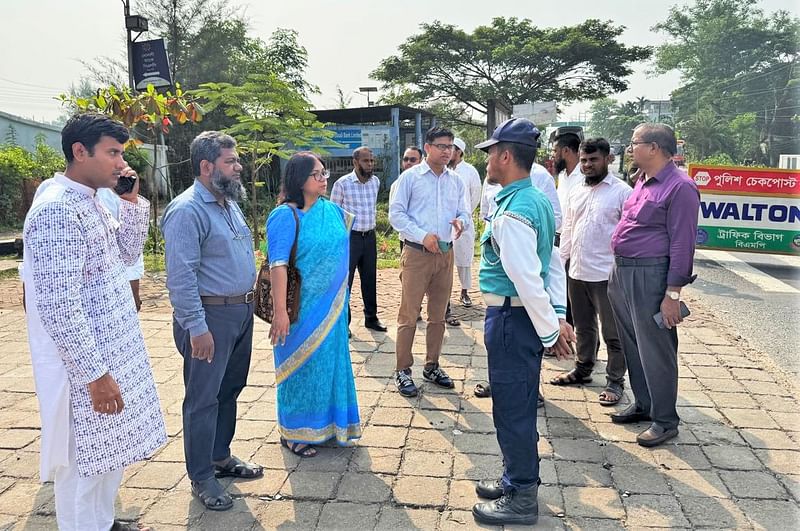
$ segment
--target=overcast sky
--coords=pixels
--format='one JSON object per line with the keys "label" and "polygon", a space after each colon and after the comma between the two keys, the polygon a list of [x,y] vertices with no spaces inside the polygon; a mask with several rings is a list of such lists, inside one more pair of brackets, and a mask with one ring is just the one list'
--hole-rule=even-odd
{"label": "overcast sky", "polygon": [[[361,86],[380,85],[368,77],[383,58],[396,53],[398,45],[417,32],[421,23],[436,20],[457,25],[467,31],[489,23],[494,16],[529,18],[537,25],[545,27],[572,25],[588,18],[609,19],[627,28],[620,39],[629,45],[659,45],[664,37],[649,30],[653,25],[664,19],[670,6],[687,2],[620,0],[574,0],[567,2],[532,0],[504,0],[495,2],[462,0],[452,3],[412,0],[397,1],[375,0],[300,0],[281,1],[229,0],[229,4],[242,6],[252,34],[265,40],[278,27],[298,30],[300,43],[307,48],[309,55],[308,81],[319,86],[323,93],[312,98],[317,108],[335,107],[337,84],[353,97],[351,106],[366,105],[366,96],[353,93]],[[61,107],[52,98],[86,75],[81,62],[100,56],[124,57],[124,20],[121,0],[0,0],[0,18],[3,22],[0,36],[0,110],[29,118],[52,120],[61,114]],[[624,101],[641,95],[651,99],[667,99],[680,80],[676,73],[660,76],[648,75],[650,64],[638,64],[630,80],[629,91],[612,96]],[[761,4],[767,12],[784,9],[798,13],[797,0],[762,0]],[[568,106],[561,119],[577,118],[589,105],[585,103]],[[137,0],[132,0],[132,13],[136,13]]]}

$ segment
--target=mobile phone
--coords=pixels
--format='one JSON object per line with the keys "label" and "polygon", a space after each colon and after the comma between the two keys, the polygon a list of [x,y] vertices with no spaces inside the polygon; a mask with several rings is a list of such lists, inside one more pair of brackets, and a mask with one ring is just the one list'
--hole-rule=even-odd
{"label": "mobile phone", "polygon": [[115,193],[118,195],[122,195],[132,192],[135,182],[135,177],[119,176],[117,185],[114,188]]}
{"label": "mobile phone", "polygon": [[[680,309],[680,315],[682,319],[690,315],[690,311],[683,301],[680,301],[679,305]],[[652,316],[659,328],[665,328],[663,321],[662,313],[659,312]]]}

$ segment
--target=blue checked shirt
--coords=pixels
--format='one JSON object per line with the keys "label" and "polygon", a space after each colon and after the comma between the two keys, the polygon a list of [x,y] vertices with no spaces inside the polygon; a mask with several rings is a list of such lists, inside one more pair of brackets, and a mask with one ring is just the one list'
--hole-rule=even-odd
{"label": "blue checked shirt", "polygon": [[355,173],[355,171],[340,177],[333,185],[330,200],[341,207],[345,211],[355,215],[355,219],[352,229],[354,231],[368,231],[376,228],[376,205],[380,182],[377,176],[373,175],[366,183],[361,183]]}

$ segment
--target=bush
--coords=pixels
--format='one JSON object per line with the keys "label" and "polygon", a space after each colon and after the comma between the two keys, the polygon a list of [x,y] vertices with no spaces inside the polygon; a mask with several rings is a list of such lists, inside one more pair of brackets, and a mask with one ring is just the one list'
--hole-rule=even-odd
{"label": "bush", "polygon": [[0,225],[13,226],[20,224],[20,210],[23,200],[23,182],[27,180],[44,179],[51,177],[57,171],[63,171],[65,164],[63,156],[54,149],[44,143],[42,139],[37,139],[37,145],[33,152],[28,151],[22,147],[14,145],[0,145]]}
{"label": "bush", "polygon": [[22,147],[16,146],[0,146],[0,225],[16,225],[19,221],[18,216],[23,196],[22,184],[24,179],[31,177],[36,166],[32,155]]}

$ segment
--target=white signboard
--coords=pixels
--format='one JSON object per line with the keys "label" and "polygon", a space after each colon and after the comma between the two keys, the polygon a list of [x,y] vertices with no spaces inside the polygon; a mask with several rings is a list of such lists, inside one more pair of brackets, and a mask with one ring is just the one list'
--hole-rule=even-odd
{"label": "white signboard", "polygon": [[547,102],[539,102],[519,104],[513,106],[513,116],[519,118],[525,118],[538,125],[545,125],[557,121],[557,106],[555,101],[549,101]]}

